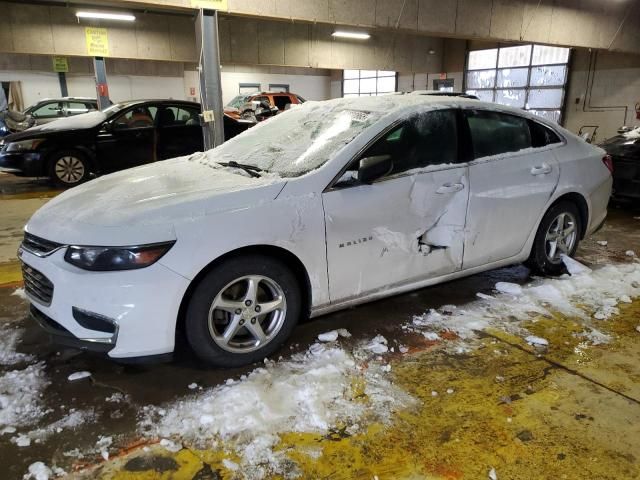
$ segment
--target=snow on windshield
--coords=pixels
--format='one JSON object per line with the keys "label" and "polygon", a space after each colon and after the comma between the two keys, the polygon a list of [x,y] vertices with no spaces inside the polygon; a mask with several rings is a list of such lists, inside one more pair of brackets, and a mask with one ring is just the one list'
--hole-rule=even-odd
{"label": "snow on windshield", "polygon": [[[264,122],[218,147],[205,153],[204,161],[208,163],[235,161],[241,163],[253,165],[269,172],[273,172],[285,177],[296,177],[318,168],[328,161],[342,148],[368,127],[398,106],[398,97],[371,97],[367,99],[339,99],[322,102],[309,102],[280,114],[274,118]],[[199,156],[192,159],[202,161],[203,157]]]}

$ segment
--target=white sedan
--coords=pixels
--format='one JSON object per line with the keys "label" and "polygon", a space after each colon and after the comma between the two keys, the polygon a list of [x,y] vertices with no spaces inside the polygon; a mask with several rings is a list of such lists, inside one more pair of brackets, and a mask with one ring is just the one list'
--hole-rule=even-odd
{"label": "white sedan", "polygon": [[214,366],[236,366],[260,360],[276,351],[294,330],[297,320],[521,261],[542,275],[563,273],[562,255],[573,255],[580,240],[603,225],[612,182],[610,160],[603,150],[588,144],[567,130],[523,111],[469,99],[410,95],[392,95],[306,103],[278,116],[212,150],[109,175],[63,193],[40,209],[29,221],[19,253],[33,317],[60,342],[105,352],[117,359],[173,353],[177,331],[183,330],[198,357]]}

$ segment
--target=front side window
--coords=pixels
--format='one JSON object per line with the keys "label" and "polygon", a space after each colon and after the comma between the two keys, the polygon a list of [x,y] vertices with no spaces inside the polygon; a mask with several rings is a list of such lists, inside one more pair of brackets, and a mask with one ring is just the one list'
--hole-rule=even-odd
{"label": "front side window", "polygon": [[157,107],[138,106],[132,109],[118,117],[114,122],[114,127],[118,130],[153,127],[156,113],[157,113]]}
{"label": "front side window", "polygon": [[393,129],[367,149],[361,158],[384,155],[390,155],[393,162],[393,168],[390,175],[402,173],[413,169],[422,168],[432,165],[452,164],[458,161],[457,123],[455,110],[439,110],[414,115]]}
{"label": "front side window", "polygon": [[519,116],[487,111],[467,111],[466,115],[471,136],[475,159],[479,158],[503,154],[511,152],[517,152],[523,149],[532,147],[532,141],[528,120]]}
{"label": "front side window", "polygon": [[55,118],[64,116],[62,102],[52,102],[41,106],[33,110],[31,114],[34,118]]}

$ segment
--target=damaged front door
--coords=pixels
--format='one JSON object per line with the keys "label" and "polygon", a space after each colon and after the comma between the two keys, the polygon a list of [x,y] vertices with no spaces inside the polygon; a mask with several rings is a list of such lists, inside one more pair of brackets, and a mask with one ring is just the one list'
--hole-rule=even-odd
{"label": "damaged front door", "polygon": [[[390,130],[368,148],[351,165],[339,181],[322,195],[325,214],[328,266],[331,301],[335,302],[427,278],[454,272],[461,268],[468,193],[467,165],[458,163],[457,119],[456,110],[437,110],[414,115]],[[363,184],[357,177],[363,159],[391,156],[393,167],[389,173],[370,184]]]}

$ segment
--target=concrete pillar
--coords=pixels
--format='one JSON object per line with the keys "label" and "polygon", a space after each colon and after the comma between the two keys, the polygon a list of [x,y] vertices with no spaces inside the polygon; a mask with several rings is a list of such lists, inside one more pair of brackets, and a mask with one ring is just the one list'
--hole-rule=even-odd
{"label": "concrete pillar", "polygon": [[224,143],[223,111],[218,34],[218,19],[217,10],[201,10],[198,15],[196,25],[196,37],[199,56],[200,91],[202,110],[202,121],[205,151]]}

